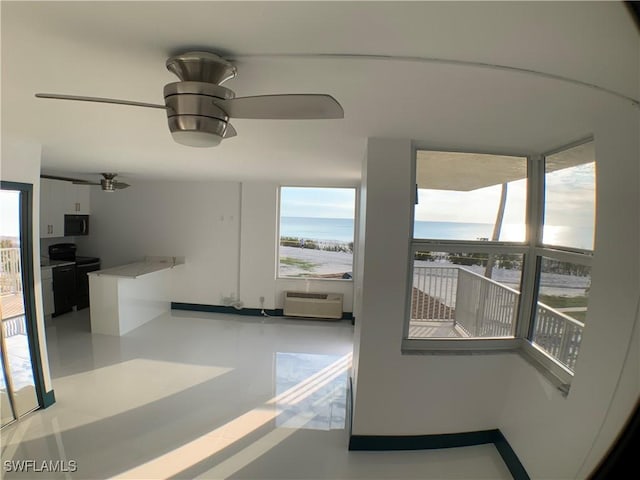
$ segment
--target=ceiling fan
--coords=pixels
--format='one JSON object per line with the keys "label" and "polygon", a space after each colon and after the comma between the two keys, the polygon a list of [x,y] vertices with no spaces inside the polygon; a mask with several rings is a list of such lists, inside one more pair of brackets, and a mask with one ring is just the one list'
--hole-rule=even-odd
{"label": "ceiling fan", "polygon": [[41,98],[106,103],[162,109],[166,110],[170,132],[177,143],[195,147],[209,147],[218,145],[222,139],[235,136],[237,132],[229,122],[231,118],[259,119],[333,119],[344,118],[344,112],[340,104],[330,95],[318,94],[290,94],[235,97],[235,92],[220,85],[237,75],[236,66],[216,54],[200,51],[192,51],[171,57],[166,62],[167,69],[178,76],[180,81],[167,84],[164,88],[165,105],[115,99],[44,93],[35,93],[36,98]]}
{"label": "ceiling fan", "polygon": [[101,186],[102,191],[111,192],[121,189],[128,188],[130,185],[126,183],[115,180],[117,173],[102,173],[103,178],[98,182],[91,182],[86,180],[52,175],[42,174],[40,178],[45,178],[57,180],[69,181],[74,184],[83,185],[94,185]]}

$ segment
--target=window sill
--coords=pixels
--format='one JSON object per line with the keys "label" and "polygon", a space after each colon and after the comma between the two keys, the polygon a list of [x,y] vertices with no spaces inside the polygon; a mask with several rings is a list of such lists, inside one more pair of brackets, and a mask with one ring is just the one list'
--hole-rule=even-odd
{"label": "window sill", "polygon": [[498,353],[506,351],[515,351],[521,347],[521,340],[516,338],[455,338],[447,339],[443,338],[441,339],[404,339],[402,343],[402,354],[419,354],[423,355],[434,354],[461,354],[486,353]]}
{"label": "window sill", "polygon": [[313,277],[284,277],[278,276],[275,280],[282,281],[309,281],[332,282],[338,282],[353,283],[353,278],[348,279],[338,278],[327,278],[319,277],[321,278]]}
{"label": "window sill", "polygon": [[535,368],[557,389],[561,392],[564,397],[568,395],[573,375],[568,369],[557,362],[528,341],[518,338],[478,338],[470,339],[403,339],[401,351],[403,355],[486,355],[495,354],[516,353]]}

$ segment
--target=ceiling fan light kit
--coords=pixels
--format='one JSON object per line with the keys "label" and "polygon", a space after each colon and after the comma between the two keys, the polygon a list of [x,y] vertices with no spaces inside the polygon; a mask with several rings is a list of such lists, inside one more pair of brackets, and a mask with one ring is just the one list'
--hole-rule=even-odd
{"label": "ceiling fan light kit", "polygon": [[210,147],[218,145],[224,139],[236,136],[237,132],[230,122],[230,118],[265,119],[288,119],[292,120],[313,119],[335,119],[344,118],[344,112],[341,106],[332,96],[323,94],[293,94],[267,95],[236,98],[234,92],[220,84],[237,76],[237,69],[233,64],[217,55],[209,52],[194,51],[171,57],[166,62],[167,69],[176,75],[181,81],[168,84],[164,87],[165,106],[132,101],[103,98],[41,93],[37,93],[35,97],[42,98],[116,104],[152,108],[166,109],[169,129],[173,138],[177,143],[193,147]]}

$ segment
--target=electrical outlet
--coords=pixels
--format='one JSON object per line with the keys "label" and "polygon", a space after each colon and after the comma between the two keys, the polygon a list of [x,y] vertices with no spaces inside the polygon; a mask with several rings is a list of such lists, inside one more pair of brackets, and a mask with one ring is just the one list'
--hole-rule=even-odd
{"label": "electrical outlet", "polygon": [[264,296],[260,296],[259,299],[260,303],[263,304],[265,299],[265,297]]}

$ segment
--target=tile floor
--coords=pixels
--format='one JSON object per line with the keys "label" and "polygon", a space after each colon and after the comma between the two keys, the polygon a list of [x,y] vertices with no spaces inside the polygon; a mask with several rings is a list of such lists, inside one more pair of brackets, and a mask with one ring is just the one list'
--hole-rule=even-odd
{"label": "tile floor", "polygon": [[[52,407],[34,413],[1,431],[3,478],[146,479],[160,478],[307,479],[431,479],[505,479],[512,478],[492,445],[443,450],[400,452],[348,452],[347,378],[350,373],[353,328],[350,322],[325,322],[172,311],[122,337],[90,334],[88,309],[57,317],[47,331],[50,365],[57,402]],[[8,472],[7,461],[34,460],[37,469],[57,467],[46,461],[59,461],[57,468],[68,472]]]}

